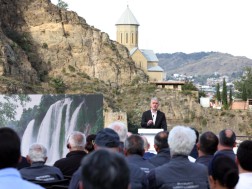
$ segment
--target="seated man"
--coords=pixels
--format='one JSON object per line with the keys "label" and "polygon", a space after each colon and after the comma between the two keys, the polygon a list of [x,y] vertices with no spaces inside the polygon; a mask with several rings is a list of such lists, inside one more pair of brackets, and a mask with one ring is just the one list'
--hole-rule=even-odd
{"label": "seated man", "polygon": [[29,151],[27,157],[27,161],[30,162],[31,166],[30,167],[26,167],[19,170],[23,178],[27,180],[42,181],[49,182],[53,181],[62,180],[64,177],[62,173],[58,168],[51,166],[44,165],[47,159],[47,151],[45,147],[41,144],[39,144],[35,143],[30,146]]}
{"label": "seated man", "polygon": [[155,135],[154,142],[154,147],[157,153],[157,155],[149,159],[148,161],[156,167],[160,166],[169,162],[171,157],[170,154],[170,150],[168,144],[168,131],[161,131]]}
{"label": "seated man", "polygon": [[208,174],[207,167],[201,164],[195,163],[189,161],[188,156],[192,150],[196,140],[196,136],[194,131],[191,128],[182,126],[175,126],[169,133],[168,139],[168,143],[170,150],[171,158],[170,162],[151,170],[148,176],[149,184],[149,189],[156,189],[163,188],[161,189],[180,188],[188,188],[207,189],[209,188],[208,183]]}
{"label": "seated man", "polygon": [[252,141],[250,140],[244,140],[239,146],[237,152],[237,157],[236,162],[238,166],[239,172],[239,179],[238,183],[235,188],[236,189],[250,189],[252,185]]}
{"label": "seated man", "polygon": [[150,171],[150,170],[155,168],[156,167],[143,158],[144,152],[145,152],[144,147],[144,142],[141,136],[136,134],[132,134],[131,136],[126,139],[125,144],[125,153],[127,162],[133,164],[137,165],[138,167],[146,173],[146,176]]}
{"label": "seated man", "polygon": [[119,136],[120,141],[119,152],[123,153],[124,148],[124,144],[126,139],[128,136],[127,137],[128,129],[127,127],[123,122],[119,121],[114,121],[116,122],[111,122],[113,123],[109,124],[107,128],[113,129]]}
{"label": "seated man", "polygon": [[199,155],[195,162],[197,163],[201,163],[208,167],[209,163],[213,158],[214,157],[214,153],[217,151],[218,143],[218,138],[213,132],[209,131],[208,131],[204,133],[200,136],[199,142],[197,143],[198,153]]}
{"label": "seated man", "polygon": [[7,127],[3,127],[1,128],[0,129],[0,188],[3,189],[44,189],[40,186],[32,183],[22,179],[21,176],[16,167],[17,167],[19,160],[21,160],[20,144],[21,144],[20,140],[16,132],[13,130]]}
{"label": "seated man", "polygon": [[222,154],[229,157],[230,158],[234,161],[235,161],[236,156],[233,150],[233,149],[236,145],[236,134],[230,129],[225,129],[221,131],[220,130],[219,136],[219,140],[218,149],[215,154],[216,155]]}
{"label": "seated man", "polygon": [[144,149],[145,151],[143,157],[146,161],[147,160],[157,155],[149,151],[150,147],[150,144],[147,138],[143,135],[141,136],[144,142]]}
{"label": "seated man", "polygon": [[100,149],[83,158],[81,171],[81,189],[128,189],[130,184],[130,171],[128,166],[125,160],[121,154],[112,152],[108,150],[104,149]]}
{"label": "seated man", "polygon": [[[210,188],[213,189],[234,189],[234,188],[238,182],[239,178],[238,168],[234,161],[230,158],[229,157],[224,155],[225,154],[218,154],[220,155],[215,155],[211,161],[210,161],[208,169],[209,176],[209,180]],[[243,188],[241,189],[245,189],[247,188]]]}
{"label": "seated man", "polygon": [[87,153],[85,152],[86,138],[84,133],[77,131],[73,131],[68,138],[67,143],[67,148],[69,149],[69,153],[65,156],[67,157],[57,160],[54,164],[54,166],[59,168],[62,172],[64,176],[72,176],[72,175],[79,167],[82,159]]}

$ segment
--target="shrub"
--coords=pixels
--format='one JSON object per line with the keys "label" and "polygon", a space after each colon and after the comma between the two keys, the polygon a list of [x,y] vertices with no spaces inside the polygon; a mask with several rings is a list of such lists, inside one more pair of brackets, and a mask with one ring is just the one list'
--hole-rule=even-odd
{"label": "shrub", "polygon": [[184,123],[190,123],[190,119],[189,118],[185,118],[184,121]]}
{"label": "shrub", "polygon": [[220,115],[221,116],[227,115],[226,114],[226,112],[224,111],[222,111]]}
{"label": "shrub", "polygon": [[47,43],[43,43],[42,46],[43,49],[48,49],[48,44]]}
{"label": "shrub", "polygon": [[65,93],[66,88],[67,88],[62,78],[60,77],[56,77],[58,78],[52,78],[51,80],[51,84],[55,89],[57,93]]}
{"label": "shrub", "polygon": [[73,66],[69,65],[68,68],[70,72],[75,72],[75,68]]}

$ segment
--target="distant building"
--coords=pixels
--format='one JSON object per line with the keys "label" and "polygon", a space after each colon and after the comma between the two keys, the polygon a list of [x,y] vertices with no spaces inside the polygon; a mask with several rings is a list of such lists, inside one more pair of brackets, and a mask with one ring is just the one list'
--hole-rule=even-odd
{"label": "distant building", "polygon": [[116,24],[117,30],[117,35],[116,40],[121,44],[125,45],[128,49],[130,53],[130,55],[135,62],[138,67],[145,71],[145,73],[149,76],[149,80],[152,81],[163,81],[165,77],[164,70],[158,65],[158,61],[159,61],[153,50],[149,50],[139,49],[138,46],[138,28],[139,24],[135,17],[131,11],[128,6]]}
{"label": "distant building", "polygon": [[159,88],[165,88],[175,90],[182,91],[182,86],[186,83],[183,81],[162,81],[160,82],[152,82],[150,83],[154,84]]}
{"label": "distant building", "polygon": [[202,107],[209,108],[210,106],[210,98],[208,97],[200,97],[200,104]]}
{"label": "distant building", "polygon": [[248,99],[247,101],[243,101],[240,99],[234,100],[232,103],[231,109],[234,110],[252,110],[252,99]]}

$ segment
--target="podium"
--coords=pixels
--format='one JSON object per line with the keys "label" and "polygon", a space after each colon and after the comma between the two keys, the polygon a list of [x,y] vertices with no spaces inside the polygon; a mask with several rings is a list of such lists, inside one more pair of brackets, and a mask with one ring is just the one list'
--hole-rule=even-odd
{"label": "podium", "polygon": [[164,130],[162,129],[146,129],[140,128],[142,129],[138,129],[138,134],[142,135],[140,136],[145,136],[147,139],[150,145],[149,152],[156,153],[154,154],[158,153],[155,151],[154,145],[154,141],[155,135],[159,132]]}

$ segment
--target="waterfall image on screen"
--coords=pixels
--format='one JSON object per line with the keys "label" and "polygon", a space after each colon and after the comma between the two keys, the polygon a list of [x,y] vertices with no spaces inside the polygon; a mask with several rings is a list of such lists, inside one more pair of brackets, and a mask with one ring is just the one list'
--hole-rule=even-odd
{"label": "waterfall image on screen", "polygon": [[26,156],[28,153],[29,146],[35,142],[43,144],[47,149],[48,158],[46,164],[51,165],[57,160],[65,156],[68,151],[66,147],[67,137],[74,131],[80,131],[86,134],[86,135],[95,133],[103,127],[103,96],[98,94],[93,94],[91,95],[27,95],[30,101],[26,102],[26,108],[21,109],[19,105],[14,111],[18,114],[15,121],[9,121],[7,125],[13,128],[18,132],[22,139],[21,148],[22,155]]}

